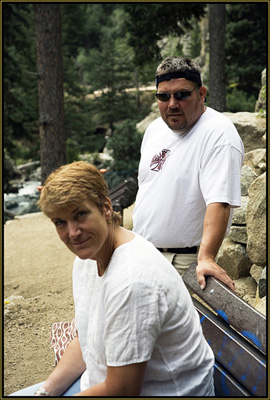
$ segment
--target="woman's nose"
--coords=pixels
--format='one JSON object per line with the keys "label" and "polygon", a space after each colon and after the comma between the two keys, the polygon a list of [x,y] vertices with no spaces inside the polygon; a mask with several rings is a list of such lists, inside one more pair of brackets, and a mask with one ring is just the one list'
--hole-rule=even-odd
{"label": "woman's nose", "polygon": [[81,234],[81,230],[78,223],[76,222],[69,222],[68,225],[68,234],[71,240],[72,239],[76,238]]}

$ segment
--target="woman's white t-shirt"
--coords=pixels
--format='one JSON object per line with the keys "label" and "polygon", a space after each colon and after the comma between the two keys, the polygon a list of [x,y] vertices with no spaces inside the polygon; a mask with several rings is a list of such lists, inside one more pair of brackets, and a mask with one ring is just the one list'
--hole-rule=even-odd
{"label": "woman's white t-shirt", "polygon": [[81,379],[81,391],[105,380],[108,366],[117,367],[147,361],[147,366],[141,396],[182,396],[203,395],[210,382],[214,360],[213,353],[203,336],[198,314],[194,307],[190,296],[181,278],[175,269],[153,245],[138,235],[134,239],[116,249],[103,276],[98,276],[96,261],[75,259],[73,273],[73,284],[76,321],[83,358],[87,368]]}

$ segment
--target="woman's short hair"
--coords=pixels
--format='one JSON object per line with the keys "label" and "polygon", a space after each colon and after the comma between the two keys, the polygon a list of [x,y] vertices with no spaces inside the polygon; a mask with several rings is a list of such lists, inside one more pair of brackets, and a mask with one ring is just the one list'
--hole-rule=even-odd
{"label": "woman's short hair", "polygon": [[[38,204],[41,210],[49,217],[57,210],[69,210],[73,207],[79,205],[85,201],[92,201],[99,209],[102,214],[104,210],[104,204],[109,196],[109,192],[107,184],[99,170],[93,165],[83,161],[78,161],[70,164],[64,165],[59,168],[50,174],[45,183],[42,189]],[[112,222],[116,225],[120,225],[121,221],[121,216],[117,213],[113,211],[112,216]]]}

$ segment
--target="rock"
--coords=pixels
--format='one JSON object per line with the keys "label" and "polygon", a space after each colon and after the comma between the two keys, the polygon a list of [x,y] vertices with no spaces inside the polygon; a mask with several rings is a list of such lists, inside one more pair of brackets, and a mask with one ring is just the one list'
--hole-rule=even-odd
{"label": "rock", "polygon": [[256,282],[250,275],[249,277],[237,279],[238,280],[234,280],[236,291],[237,295],[242,298],[247,295],[252,296],[255,300],[256,291],[257,287]]}
{"label": "rock", "polygon": [[262,86],[266,85],[266,68],[262,71],[261,76],[261,84]]}
{"label": "rock", "polygon": [[254,172],[252,168],[246,165],[243,165],[241,171],[241,196],[248,196],[248,190],[253,181],[259,176]]}
{"label": "rock", "polygon": [[4,193],[14,193],[18,192],[17,186],[19,186],[19,184],[21,177],[21,173],[16,166],[14,161],[9,158],[5,157],[4,156],[4,161],[3,165],[4,169]]}
{"label": "rock", "polygon": [[15,216],[16,215],[8,210],[4,209],[4,224],[5,224],[11,220],[14,219]]}
{"label": "rock", "polygon": [[41,167],[39,167],[37,168],[32,171],[30,171],[28,178],[28,180],[37,181],[41,181]]}
{"label": "rock", "polygon": [[247,233],[248,237],[247,250],[248,255],[254,264],[262,266],[266,266],[266,173],[264,173],[255,180],[251,185],[249,189],[249,200],[247,208],[246,217]]}
{"label": "rock", "polygon": [[226,112],[222,114],[227,116],[231,120],[235,126],[244,144],[245,152],[248,152],[256,149],[265,147],[265,143],[262,139],[266,131],[266,118],[260,118],[257,113],[244,112],[232,113]]}
{"label": "rock", "polygon": [[266,316],[266,296],[264,297],[257,302],[255,300],[255,303],[254,308],[262,314]]}
{"label": "rock", "polygon": [[40,161],[30,161],[30,162],[23,164],[19,165],[18,168],[18,169],[21,173],[22,174],[26,174],[28,175],[29,173],[34,171],[40,165]]}
{"label": "rock", "polygon": [[22,174],[21,173],[19,170],[20,169],[16,167],[15,162],[14,162],[10,159],[5,157],[4,160],[4,164],[5,178],[12,179],[20,179]]}
{"label": "rock", "polygon": [[8,210],[18,207],[19,204],[18,201],[14,200],[10,199],[12,200],[7,201],[5,204],[6,209]]}
{"label": "rock", "polygon": [[258,285],[259,281],[259,280],[262,274],[263,268],[263,267],[253,264],[250,270],[250,274],[256,282]]}
{"label": "rock", "polygon": [[262,87],[259,94],[258,99],[255,106],[255,111],[257,112],[261,110],[266,110],[266,70],[265,68],[262,72],[261,77],[261,83]]}
{"label": "rock", "polygon": [[236,243],[247,244],[247,231],[246,226],[240,226],[232,225],[228,237],[229,238]]}
{"label": "rock", "polygon": [[25,300],[23,296],[19,295],[12,295],[10,296],[4,300],[4,304],[15,304],[19,303],[24,300]]}
{"label": "rock", "polygon": [[237,225],[245,225],[246,223],[246,211],[249,199],[249,197],[247,196],[242,196],[241,199],[241,207],[237,208],[234,209],[232,224]]}
{"label": "rock", "polygon": [[225,238],[223,242],[217,255],[216,260],[217,264],[226,270],[229,276],[233,279],[238,279],[241,277],[248,276],[250,268],[252,264],[248,256],[245,246],[241,244],[235,243],[229,238]]}
{"label": "rock", "polygon": [[258,176],[265,172],[266,170],[266,150],[267,149],[264,148],[260,149],[256,149],[245,154],[244,161],[244,165],[245,165],[251,168]]}
{"label": "rock", "polygon": [[160,115],[157,103],[153,103],[151,109],[152,110],[148,116],[144,119],[138,123],[137,122],[136,128],[137,128],[139,132],[144,133],[146,129],[152,121],[153,121],[160,116]]}
{"label": "rock", "polygon": [[29,199],[29,203],[28,204],[21,212],[21,214],[23,214],[36,213],[40,211],[39,206],[37,204],[37,200],[39,199]]}
{"label": "rock", "polygon": [[267,286],[266,279],[266,267],[264,267],[262,274],[259,280],[258,287],[259,293],[259,297],[262,298],[265,296],[266,296],[266,284]]}

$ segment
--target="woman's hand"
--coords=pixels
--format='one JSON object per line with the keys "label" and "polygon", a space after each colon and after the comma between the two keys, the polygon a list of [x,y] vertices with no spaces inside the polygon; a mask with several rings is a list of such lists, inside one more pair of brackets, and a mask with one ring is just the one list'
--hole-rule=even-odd
{"label": "woman's hand", "polygon": [[[76,336],[69,344],[66,349],[62,357],[57,365],[46,381],[43,385],[42,389],[49,393],[49,396],[59,396],[78,378],[79,378],[86,368],[86,366],[83,360],[79,340]],[[41,393],[40,396],[44,396]]]}

